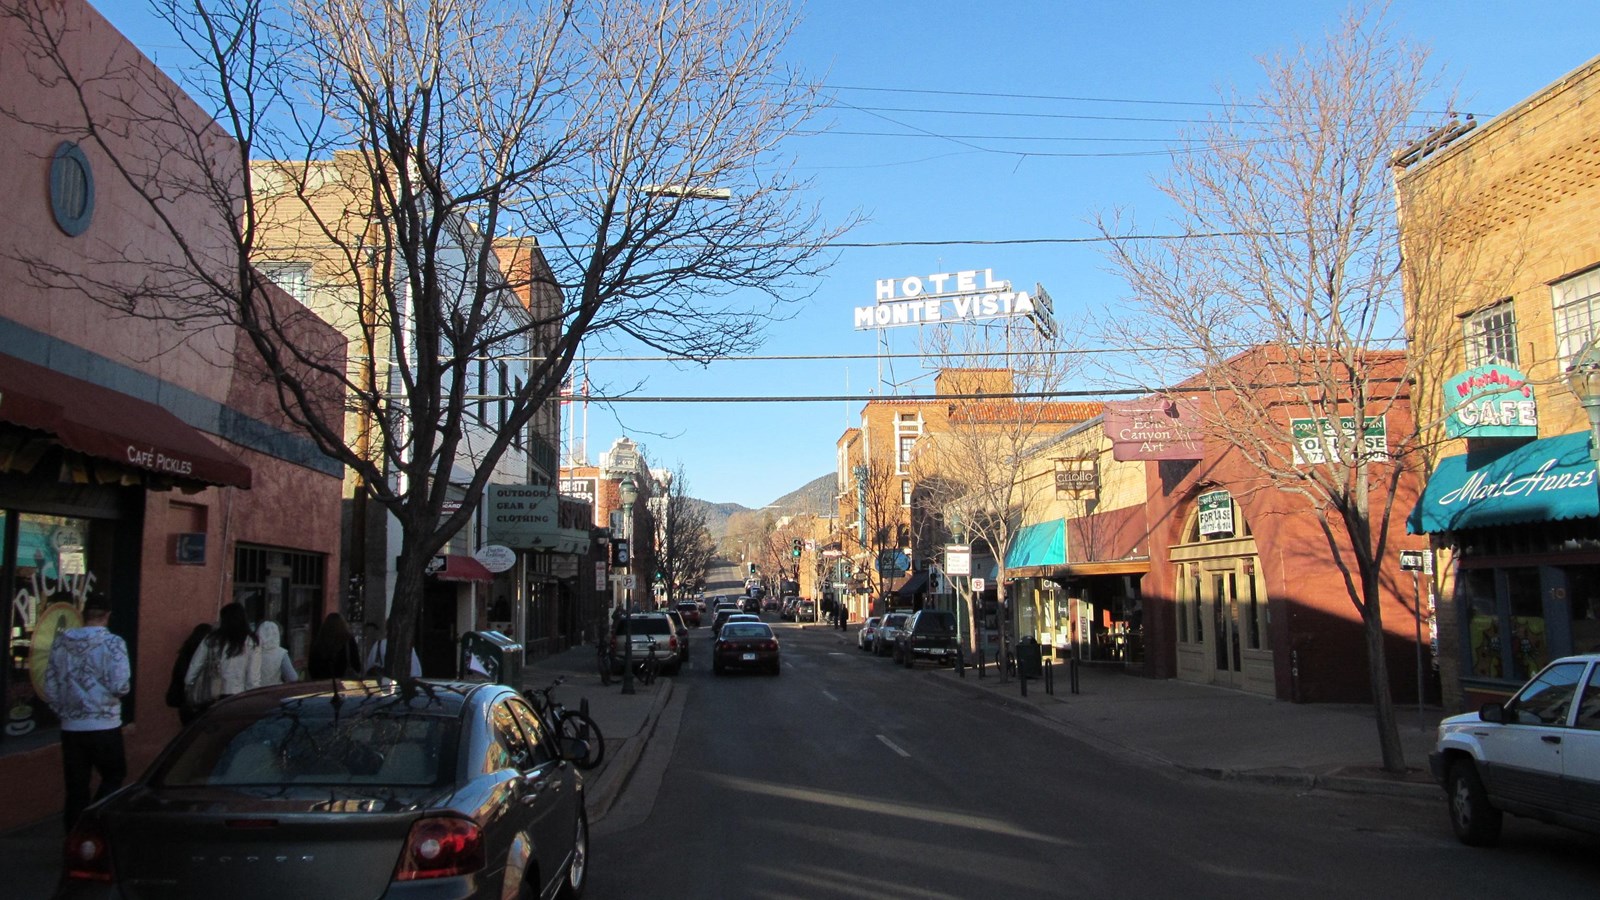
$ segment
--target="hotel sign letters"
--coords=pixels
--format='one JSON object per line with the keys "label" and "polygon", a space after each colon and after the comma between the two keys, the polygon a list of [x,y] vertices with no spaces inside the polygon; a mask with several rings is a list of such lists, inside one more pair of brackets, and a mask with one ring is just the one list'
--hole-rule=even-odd
{"label": "hotel sign letters", "polygon": [[895,327],[998,318],[1027,317],[1047,336],[1054,334],[1055,324],[1048,296],[1040,287],[1034,296],[1023,290],[1013,290],[1011,281],[994,279],[992,269],[974,269],[899,278],[878,279],[875,283],[875,305],[854,307],[854,326],[856,330],[871,330]]}

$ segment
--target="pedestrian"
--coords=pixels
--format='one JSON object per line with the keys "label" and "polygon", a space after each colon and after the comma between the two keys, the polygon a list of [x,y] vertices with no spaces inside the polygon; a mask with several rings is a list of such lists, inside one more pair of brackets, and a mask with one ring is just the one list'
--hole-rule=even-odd
{"label": "pedestrian", "polygon": [[122,698],[130,692],[131,672],[126,643],[108,629],[110,602],[104,594],[90,592],[83,604],[84,625],[57,635],[49,653],[42,694],[59,719],[65,795],[64,820],[68,832],[89,803],[92,776],[97,772],[101,781],[93,799],[100,800],[120,788],[128,770],[122,732]]}
{"label": "pedestrian", "polygon": [[180,647],[171,672],[166,697],[167,706],[177,709],[181,724],[188,725],[199,713],[188,704],[185,688],[187,672],[194,656],[205,639],[215,628],[210,622],[196,625]]}
{"label": "pedestrian", "polygon": [[191,661],[185,677],[185,686],[193,686],[202,676],[209,677],[207,669],[213,662],[218,681],[210,692],[218,700],[261,685],[261,660],[260,643],[250,626],[248,616],[243,606],[236,602],[224,605],[220,611],[218,625],[202,643]]}
{"label": "pedestrian", "polygon": [[344,618],[337,611],[328,614],[314,638],[310,648],[307,669],[307,679],[352,678],[361,675],[359,650]]}
{"label": "pedestrian", "polygon": [[260,684],[264,686],[299,681],[298,675],[286,649],[281,646],[280,626],[271,620],[260,623],[255,632],[260,645],[261,658],[260,663]]}

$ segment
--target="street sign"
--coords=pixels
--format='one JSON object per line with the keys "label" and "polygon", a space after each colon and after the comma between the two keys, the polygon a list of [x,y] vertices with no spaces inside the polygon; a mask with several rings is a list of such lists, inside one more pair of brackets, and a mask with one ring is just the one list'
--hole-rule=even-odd
{"label": "street sign", "polygon": [[971,575],[971,564],[970,545],[960,545],[953,544],[945,546],[945,569],[948,574],[954,576]]}
{"label": "street sign", "polygon": [[972,591],[976,593],[982,593],[986,588],[986,579],[979,577],[981,578],[972,578],[971,581]]}
{"label": "street sign", "polygon": [[1414,550],[1416,551],[1402,550],[1400,554],[1400,566],[1403,571],[1419,571],[1432,575],[1432,555],[1429,551]]}

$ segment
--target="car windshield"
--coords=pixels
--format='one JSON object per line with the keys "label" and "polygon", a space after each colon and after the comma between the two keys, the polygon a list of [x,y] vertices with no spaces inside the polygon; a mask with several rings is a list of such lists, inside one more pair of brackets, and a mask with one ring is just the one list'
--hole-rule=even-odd
{"label": "car windshield", "polygon": [[733,622],[724,627],[721,634],[724,639],[770,639],[772,635],[771,627],[763,623],[743,622]]}
{"label": "car windshield", "polygon": [[153,775],[152,782],[160,786],[189,787],[224,785],[435,785],[454,768],[459,719],[452,711],[417,708],[427,701],[393,694],[383,698],[290,697],[264,713],[247,706],[248,714],[230,714],[226,706],[207,716],[183,736],[183,743]]}

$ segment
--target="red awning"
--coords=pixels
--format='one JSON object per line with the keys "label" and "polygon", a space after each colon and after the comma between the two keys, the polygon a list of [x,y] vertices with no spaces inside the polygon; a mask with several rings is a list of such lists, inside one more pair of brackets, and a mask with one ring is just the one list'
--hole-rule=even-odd
{"label": "red awning", "polygon": [[74,451],[177,480],[250,488],[252,471],[206,438],[203,434],[158,405],[0,353],[0,421],[50,434],[61,445]]}
{"label": "red awning", "polygon": [[455,582],[493,582],[493,574],[480,563],[470,556],[448,554],[443,556],[444,564],[432,573],[437,580]]}

